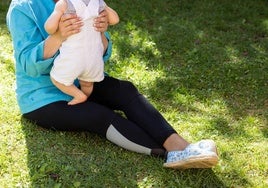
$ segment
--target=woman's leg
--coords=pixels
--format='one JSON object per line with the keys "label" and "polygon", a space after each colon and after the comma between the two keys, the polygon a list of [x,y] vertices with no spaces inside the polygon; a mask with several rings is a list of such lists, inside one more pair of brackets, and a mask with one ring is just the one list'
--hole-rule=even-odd
{"label": "woman's leg", "polygon": [[102,103],[111,108],[123,111],[129,120],[134,123],[150,135],[158,144],[162,146],[168,151],[166,163],[164,163],[164,167],[175,168],[209,168],[217,164],[218,160],[215,143],[210,140],[203,140],[194,144],[190,144],[184,139],[176,133],[176,132],[156,109],[142,96],[131,82],[118,80],[107,76],[104,81],[95,85],[95,92],[91,97],[100,103]]}
{"label": "woman's leg", "polygon": [[[209,168],[216,164],[218,159],[215,150],[215,145],[205,141],[189,145],[189,143],[179,136],[176,132],[164,119],[159,112],[155,109],[139,94],[131,82],[121,81],[111,78],[105,78],[105,80],[99,83],[96,83],[92,94],[89,98],[87,102],[71,106],[67,105],[67,101],[53,103],[28,114],[24,114],[24,117],[36,122],[37,124],[46,128],[53,128],[57,130],[72,131],[88,131],[95,132],[106,137],[110,141],[126,149],[141,153],[163,156],[165,150],[172,151],[167,153],[167,160],[164,166],[172,168]],[[124,111],[128,118],[127,120],[121,116],[116,114],[112,109],[119,109]],[[135,108],[139,111],[143,111],[144,114],[135,112]],[[145,118],[144,123],[141,118]],[[129,112],[134,112],[134,115]]]}
{"label": "woman's leg", "polygon": [[130,121],[133,122],[150,135],[159,145],[164,146],[166,150],[170,151],[177,150],[183,150],[189,143],[184,139],[176,133],[176,132],[171,126],[163,117],[147,100],[144,96],[140,94],[136,88],[132,83],[127,81],[123,81],[110,77],[105,77],[104,81],[99,83],[95,83],[94,90],[92,94],[91,99],[117,110],[122,110]]}
{"label": "woman's leg", "polygon": [[164,157],[165,153],[165,149],[160,145],[143,130],[134,123],[128,120],[117,114],[112,110],[102,105],[93,102],[87,101],[87,102],[71,106],[64,101],[60,101],[45,106],[39,109],[29,113],[22,115],[27,119],[28,119],[45,128],[63,131],[87,131],[94,132],[101,135],[105,137],[110,141],[126,149],[136,152],[151,155],[157,156]]}

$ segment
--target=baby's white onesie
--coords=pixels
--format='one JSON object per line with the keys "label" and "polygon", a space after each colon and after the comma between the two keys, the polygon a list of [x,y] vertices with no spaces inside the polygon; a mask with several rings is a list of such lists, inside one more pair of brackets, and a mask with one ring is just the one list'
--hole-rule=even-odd
{"label": "baby's white onesie", "polygon": [[93,82],[98,82],[103,80],[104,76],[104,70],[103,53],[104,49],[101,37],[101,33],[96,31],[93,26],[93,19],[97,17],[99,14],[101,4],[99,0],[91,0],[87,3],[83,2],[86,0],[69,0],[72,4],[74,9],[77,15],[83,19],[84,24],[82,27],[80,32],[69,37],[62,44],[60,48],[60,54],[56,58],[50,74],[52,78],[61,83],[67,86],[71,86],[76,78],[84,81]]}

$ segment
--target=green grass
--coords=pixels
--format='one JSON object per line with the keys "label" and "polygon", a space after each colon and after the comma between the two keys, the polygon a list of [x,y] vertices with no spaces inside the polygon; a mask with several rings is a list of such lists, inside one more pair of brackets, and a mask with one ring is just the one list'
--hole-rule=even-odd
{"label": "green grass", "polygon": [[225,1],[208,0],[196,1],[192,0],[162,1],[149,0],[123,1],[115,0],[107,3],[117,11],[121,19],[119,25],[110,28],[114,46],[112,59],[107,63],[106,68],[110,75],[120,78],[133,81],[140,90],[163,114],[181,135],[192,142],[205,138],[213,138],[217,143],[220,155],[220,163],[212,169],[178,170],[162,169],[163,160],[130,152],[117,147],[99,136],[89,133],[72,133],[48,131],[31,124],[22,119],[17,106],[14,91],[15,85],[13,52],[10,37],[5,24],[6,5],[0,3],[0,146],[0,187],[138,187],[268,187],[268,127],[267,123],[268,109],[268,2],[264,0],[253,1],[249,0]]}

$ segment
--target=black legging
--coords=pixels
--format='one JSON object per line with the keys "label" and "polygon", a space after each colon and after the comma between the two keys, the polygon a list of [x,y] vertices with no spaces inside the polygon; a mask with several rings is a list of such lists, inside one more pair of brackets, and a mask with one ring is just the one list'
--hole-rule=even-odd
{"label": "black legging", "polygon": [[[105,137],[112,142],[126,149],[141,153],[160,156],[163,156],[165,152],[163,145],[164,141],[172,134],[176,132],[156,109],[141,95],[133,84],[127,81],[123,81],[110,77],[106,76],[104,80],[94,84],[93,92],[86,102],[75,105],[67,105],[66,101],[55,102],[38,109],[34,111],[23,115],[25,118],[35,122],[36,124],[45,128],[66,131],[88,131],[97,133]],[[127,119],[113,111],[115,110],[123,111]]]}

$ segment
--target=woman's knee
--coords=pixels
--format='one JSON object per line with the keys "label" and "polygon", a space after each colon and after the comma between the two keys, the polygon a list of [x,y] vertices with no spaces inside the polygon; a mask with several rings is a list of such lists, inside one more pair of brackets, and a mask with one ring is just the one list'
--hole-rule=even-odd
{"label": "woman's knee", "polygon": [[128,81],[122,81],[120,87],[121,92],[122,90],[122,94],[129,96],[134,96],[139,94],[138,90],[134,84],[132,82]]}

